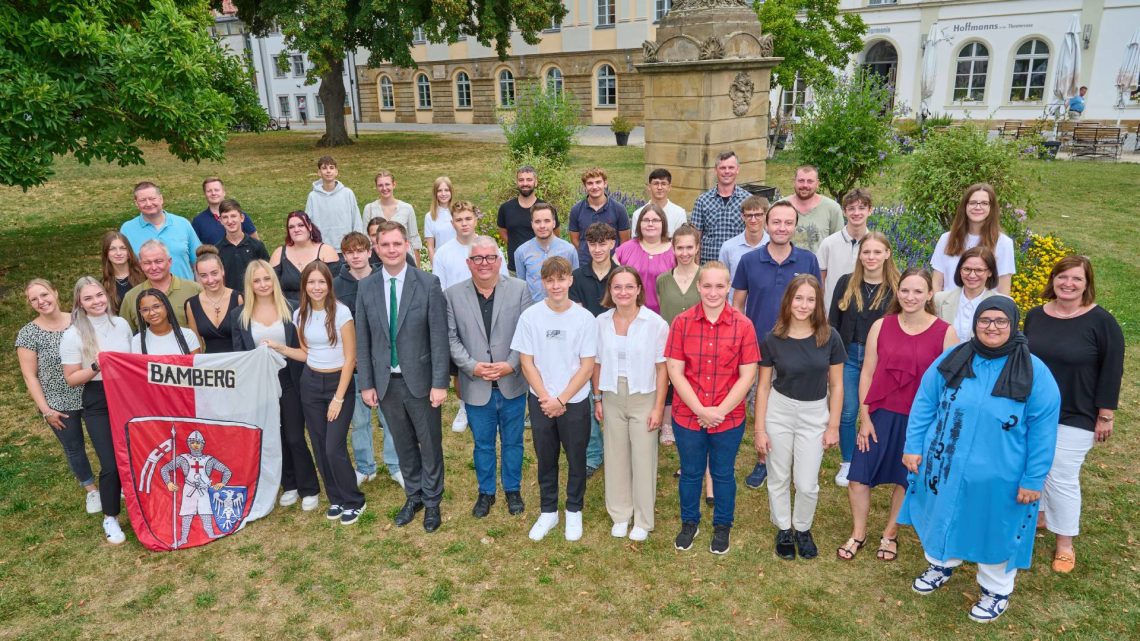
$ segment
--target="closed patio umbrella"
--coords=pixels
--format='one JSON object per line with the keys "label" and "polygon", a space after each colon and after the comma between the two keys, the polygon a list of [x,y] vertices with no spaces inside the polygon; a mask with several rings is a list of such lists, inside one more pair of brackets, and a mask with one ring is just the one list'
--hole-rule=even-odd
{"label": "closed patio umbrella", "polygon": [[1054,84],[1053,93],[1059,104],[1058,112],[1062,115],[1066,112],[1068,99],[1078,94],[1080,83],[1080,32],[1081,28],[1079,15],[1074,14],[1064,35],[1058,56]]}
{"label": "closed patio umbrella", "polygon": [[923,54],[921,86],[921,103],[920,112],[923,118],[932,113],[929,102],[932,98],[937,80],[937,46],[940,40],[937,22],[930,27]]}
{"label": "closed patio umbrella", "polygon": [[[1115,84],[1118,94],[1116,106],[1118,110],[1124,109],[1129,96],[1138,88],[1137,78],[1140,73],[1140,28],[1137,28],[1129,42],[1126,46],[1125,53],[1121,66],[1117,74]],[[1120,125],[1120,115],[1118,111],[1117,125]]]}

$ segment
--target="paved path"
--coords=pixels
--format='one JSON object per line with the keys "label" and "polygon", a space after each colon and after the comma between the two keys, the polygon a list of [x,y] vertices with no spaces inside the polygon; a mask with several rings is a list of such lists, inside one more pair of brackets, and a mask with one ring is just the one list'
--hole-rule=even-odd
{"label": "paved path", "polygon": [[[357,123],[360,131],[418,132],[440,134],[457,134],[481,141],[506,143],[500,125],[391,123]],[[615,138],[608,126],[587,126],[578,136],[578,144],[586,146],[615,146]],[[644,146],[644,129],[638,126],[630,133],[629,146]],[[311,123],[305,126],[291,121],[290,125],[293,130],[320,132],[324,130],[324,123]],[[352,123],[348,121],[347,126],[350,135],[354,133]]]}

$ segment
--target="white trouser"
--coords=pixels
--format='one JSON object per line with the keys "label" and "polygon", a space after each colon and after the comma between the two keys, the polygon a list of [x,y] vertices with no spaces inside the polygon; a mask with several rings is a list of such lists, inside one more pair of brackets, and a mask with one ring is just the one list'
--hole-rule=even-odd
{"label": "white trouser", "polygon": [[[1007,563],[989,564],[977,563],[977,582],[980,586],[993,593],[1003,596],[1008,596],[1013,592],[1017,569],[1006,570]],[[960,559],[938,560],[924,553],[926,560],[931,564],[949,568],[956,568],[964,562]]]}
{"label": "white trouser", "polygon": [[[771,521],[778,529],[785,530],[793,527],[798,531],[806,531],[811,529],[819,493],[819,471],[824,451],[822,440],[829,418],[829,410],[826,398],[815,401],[796,401],[772,389],[769,394],[765,425],[770,442],[770,451],[767,456],[768,488]],[[790,487],[793,480],[796,488],[795,506],[793,511]]]}
{"label": "white trouser", "polygon": [[1077,536],[1079,532],[1081,506],[1080,471],[1087,454],[1094,444],[1094,432],[1060,424],[1058,428],[1055,455],[1052,466],[1045,481],[1040,503],[1041,509],[1045,515],[1048,530],[1061,536]]}

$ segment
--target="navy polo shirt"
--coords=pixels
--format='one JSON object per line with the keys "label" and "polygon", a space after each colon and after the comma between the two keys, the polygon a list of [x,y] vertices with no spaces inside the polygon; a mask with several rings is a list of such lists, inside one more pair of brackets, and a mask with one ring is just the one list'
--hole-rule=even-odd
{"label": "navy polo shirt", "polygon": [[[208,207],[198,214],[191,222],[193,228],[200,241],[204,244],[218,245],[225,238],[226,230]],[[242,231],[249,235],[257,232],[256,228],[249,215],[246,213],[242,225]]]}
{"label": "navy polo shirt", "polygon": [[[625,207],[611,198],[607,197],[606,202],[597,210],[593,209],[586,198],[571,207],[568,231],[580,233],[578,252],[580,265],[590,265],[591,259],[585,237],[585,230],[593,223],[604,223],[609,225],[619,232],[630,230],[630,220]],[[620,239],[614,246],[620,245]]]}
{"label": "navy polo shirt", "polygon": [[794,276],[805,273],[812,274],[820,281],[821,275],[817,259],[812,252],[792,246],[792,253],[781,263],[776,262],[769,253],[769,244],[742,255],[731,285],[734,290],[747,290],[746,314],[753,324],[759,340],[773,329],[778,316],[781,299],[788,284]]}

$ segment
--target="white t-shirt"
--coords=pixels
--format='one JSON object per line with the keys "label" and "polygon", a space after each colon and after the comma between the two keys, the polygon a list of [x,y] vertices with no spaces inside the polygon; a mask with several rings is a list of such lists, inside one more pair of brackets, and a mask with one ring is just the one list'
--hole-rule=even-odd
{"label": "white t-shirt", "polygon": [[[173,331],[161,336],[148,331],[146,338],[147,355],[181,355],[182,352]],[[189,352],[199,349],[200,343],[194,332],[187,328],[180,328],[182,334],[185,339]],[[131,353],[142,354],[141,332],[131,338]]]}
{"label": "white t-shirt", "polygon": [[325,326],[326,310],[313,311],[310,315],[307,324],[302,328],[299,323],[299,310],[294,312],[293,319],[302,335],[307,349],[308,357],[306,361],[307,365],[313,369],[332,370],[342,367],[345,361],[342,338],[342,329],[345,324],[353,319],[350,311],[344,304],[336,302],[335,323],[337,340],[335,345],[329,342]]}
{"label": "white t-shirt", "polygon": [[[944,288],[948,289],[953,287],[953,276],[961,255],[951,256],[946,255],[945,250],[948,243],[949,232],[945,232],[940,237],[930,261],[932,268],[944,275]],[[1016,273],[1014,248],[1012,240],[1006,234],[1001,232],[994,251],[999,277]],[[974,235],[967,235],[967,240],[964,251],[979,245],[980,236]]]}
{"label": "white t-shirt", "polygon": [[[471,273],[466,260],[470,254],[470,246],[461,244],[456,238],[437,247],[430,271],[440,279],[442,289],[445,290],[452,286],[466,281],[471,278]],[[506,259],[504,258],[501,250],[499,250],[500,259],[500,272],[503,277],[508,276]]]}
{"label": "white t-shirt", "polygon": [[[114,352],[131,353],[132,332],[129,325],[125,319],[106,314],[98,317],[88,317],[93,327],[97,344],[100,352]],[[82,352],[82,345],[77,327],[73,324],[64,331],[59,348],[62,365],[80,365],[85,368],[90,366],[91,362],[84,362]],[[92,380],[102,380],[102,374],[98,373]]]}
{"label": "white t-shirt", "polygon": [[[664,208],[668,225],[669,236],[671,237],[678,227],[687,221],[687,215],[685,210],[669,200]],[[637,237],[637,222],[645,206],[642,206],[633,213],[631,217],[631,233],[632,237]]]}
{"label": "white t-shirt", "polygon": [[845,225],[842,229],[830,235],[821,242],[817,254],[820,271],[826,271],[824,310],[830,310],[836,284],[841,276],[852,273],[858,260],[859,248],[859,242],[849,235]]}
{"label": "white t-shirt", "polygon": [[436,220],[432,220],[429,210],[425,215],[423,228],[424,228],[424,238],[433,238],[437,251],[445,243],[456,238],[456,232],[451,222],[451,218],[450,209],[441,207],[437,210]]}
{"label": "white t-shirt", "polygon": [[[573,304],[565,311],[558,313],[554,311],[544,302],[540,302],[524,310],[519,318],[510,349],[533,357],[534,363],[541,375],[543,384],[550,395],[559,395],[565,390],[571,379],[581,366],[581,358],[596,356],[598,332],[594,316],[582,306]],[[588,381],[574,395],[569,402],[579,402],[586,399],[589,393]],[[538,395],[532,386],[531,392]]]}

